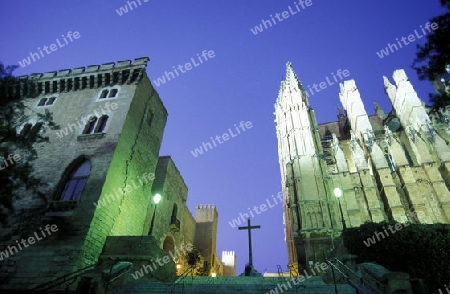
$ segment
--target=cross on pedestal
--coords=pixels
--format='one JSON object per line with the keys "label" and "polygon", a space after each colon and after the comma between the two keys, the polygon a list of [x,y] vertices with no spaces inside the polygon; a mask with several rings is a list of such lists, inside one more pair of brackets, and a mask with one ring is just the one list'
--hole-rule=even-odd
{"label": "cross on pedestal", "polygon": [[251,230],[254,229],[259,229],[260,227],[259,225],[255,226],[251,226],[250,222],[250,218],[248,218],[248,226],[244,227],[238,227],[239,230],[248,230],[249,246],[249,265],[252,266],[253,266],[252,257],[252,251],[251,234]]}

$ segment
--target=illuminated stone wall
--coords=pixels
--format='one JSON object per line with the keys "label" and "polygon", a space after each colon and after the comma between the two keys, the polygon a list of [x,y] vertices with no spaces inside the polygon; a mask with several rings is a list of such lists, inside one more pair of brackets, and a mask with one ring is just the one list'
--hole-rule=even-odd
{"label": "illuminated stone wall", "polygon": [[[38,157],[33,163],[36,175],[48,185],[41,190],[45,195],[45,200],[24,191],[22,198],[14,203],[17,212],[11,216],[9,227],[0,229],[0,250],[5,250],[10,245],[16,245],[15,241],[32,236],[47,224],[57,224],[57,232],[4,259],[0,264],[0,289],[29,288],[52,280],[96,262],[107,236],[128,235],[146,235],[148,228],[147,216],[153,179],[149,174],[154,173],[159,157],[159,150],[167,117],[167,113],[158,95],[151,85],[145,73],[148,58],[141,58],[134,61],[125,61],[29,76],[20,78],[35,81],[40,94],[35,98],[27,98],[24,90],[25,103],[30,109],[30,123],[35,123],[35,112],[43,113],[46,109],[52,112],[54,120],[66,133],[48,130],[45,134],[49,136],[50,142],[36,144]],[[70,203],[59,201],[58,186],[62,178],[69,174],[74,161],[83,157],[89,159],[91,166],[90,174],[79,201]],[[96,134],[82,134],[85,127],[84,118],[103,115],[102,109],[109,117],[105,130]],[[99,99],[103,89],[118,89],[116,97]],[[43,107],[37,106],[41,98],[57,97],[53,105]],[[115,105],[111,110],[105,110],[106,103]],[[145,173],[147,180],[142,179]]]}
{"label": "illuminated stone wall", "polygon": [[386,113],[376,103],[375,108],[376,115],[368,116],[355,81],[349,80],[341,84],[339,96],[345,111],[339,110],[338,121],[318,125],[303,86],[288,62],[286,78],[281,85],[275,108],[281,179],[283,189],[287,244],[290,263],[305,266],[307,262],[323,260],[325,253],[333,248],[333,240],[340,232],[343,226],[337,199],[334,194],[334,188],[340,188],[343,192],[341,199],[343,214],[347,227],[356,227],[367,221],[378,222],[385,220],[395,220],[401,222],[450,223],[450,142],[448,138],[450,134],[448,108],[429,115],[423,101],[418,96],[403,70],[396,70],[393,75],[394,85],[384,76],[385,91],[393,106],[393,111]]}

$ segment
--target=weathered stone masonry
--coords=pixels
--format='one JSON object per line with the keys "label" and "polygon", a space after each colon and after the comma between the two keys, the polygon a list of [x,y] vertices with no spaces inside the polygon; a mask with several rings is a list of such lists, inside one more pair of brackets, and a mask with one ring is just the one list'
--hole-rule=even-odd
{"label": "weathered stone masonry", "polygon": [[288,62],[286,78],[282,83],[275,107],[280,166],[284,198],[288,199],[284,204],[289,263],[306,267],[308,261],[320,261],[333,246],[333,239],[341,232],[342,224],[337,201],[332,190],[337,187],[343,191],[341,202],[347,227],[356,227],[367,221],[379,222],[385,220],[390,220],[415,222],[414,213],[420,223],[450,223],[450,217],[450,107],[428,114],[424,103],[417,95],[403,70],[394,71],[395,86],[384,76],[384,88],[394,108],[390,113],[386,113],[375,103],[376,116],[368,116],[354,80],[343,82],[339,96],[345,111],[339,110],[338,121],[318,125],[306,93]]}
{"label": "weathered stone masonry", "polygon": [[[41,224],[56,223],[60,229],[58,233],[30,247],[0,264],[1,280],[0,284],[5,288],[26,288],[47,282],[57,277],[95,263],[101,251],[107,235],[138,235],[147,234],[148,225],[146,215],[151,195],[151,181],[126,196],[118,198],[104,207],[97,209],[93,204],[115,190],[125,189],[132,181],[146,173],[154,173],[159,156],[159,150],[167,117],[167,112],[158,95],[151,85],[144,71],[149,58],[139,58],[133,62],[125,61],[56,72],[19,77],[24,82],[10,90],[19,94],[23,97],[35,97],[26,99],[26,105],[34,111],[41,112],[48,108],[53,114],[54,122],[63,127],[70,123],[74,123],[108,101],[118,104],[117,109],[108,114],[109,118],[105,131],[98,134],[82,134],[84,125],[60,139],[54,131],[47,132],[51,143],[43,143],[37,146],[38,158],[34,163],[36,174],[49,185],[45,191],[47,203],[34,195],[24,194],[23,198],[15,203],[17,213],[11,217],[11,228],[0,229],[1,237],[0,248],[4,248],[15,240],[36,230]],[[83,158],[90,160],[91,168],[89,177],[80,200],[68,205],[59,200],[58,185],[70,172],[77,162]],[[118,90],[116,98],[99,100],[102,89],[113,87]],[[39,100],[46,97],[56,97],[54,104],[48,107],[37,107]],[[29,86],[28,81],[32,81],[34,86]]]}

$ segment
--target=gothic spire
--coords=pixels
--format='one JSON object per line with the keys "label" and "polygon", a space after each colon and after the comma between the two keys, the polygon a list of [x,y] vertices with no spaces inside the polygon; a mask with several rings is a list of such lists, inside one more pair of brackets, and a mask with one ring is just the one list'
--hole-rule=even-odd
{"label": "gothic spire", "polygon": [[[294,93],[298,93],[297,97],[301,97],[300,101],[295,101],[298,103],[302,102],[309,106],[308,95],[306,91],[305,91],[292,66],[292,62],[286,62],[286,75],[285,79],[281,83],[278,97],[277,101],[280,102],[285,98],[282,97],[290,96]],[[295,103],[294,101],[290,101],[290,104]]]}

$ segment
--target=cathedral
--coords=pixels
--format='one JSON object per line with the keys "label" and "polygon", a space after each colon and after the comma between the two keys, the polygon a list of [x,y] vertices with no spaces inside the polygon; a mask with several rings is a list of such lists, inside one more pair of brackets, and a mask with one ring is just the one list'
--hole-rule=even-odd
{"label": "cathedral", "polygon": [[343,107],[338,109],[337,121],[321,124],[317,123],[314,111],[308,101],[308,95],[293,69],[291,63],[287,63],[286,78],[282,81],[275,105],[275,118],[279,160],[284,201],[285,236],[288,250],[289,266],[304,268],[309,264],[322,261],[334,247],[337,238],[346,227],[357,227],[366,222],[377,222],[392,220],[403,223],[407,222],[428,224],[450,223],[450,107],[431,113],[415,91],[404,70],[396,70],[393,75],[393,84],[387,77],[383,77],[385,91],[392,105],[392,110],[386,113],[375,101],[375,116],[367,114],[355,81],[348,80],[340,84],[339,97]]}

